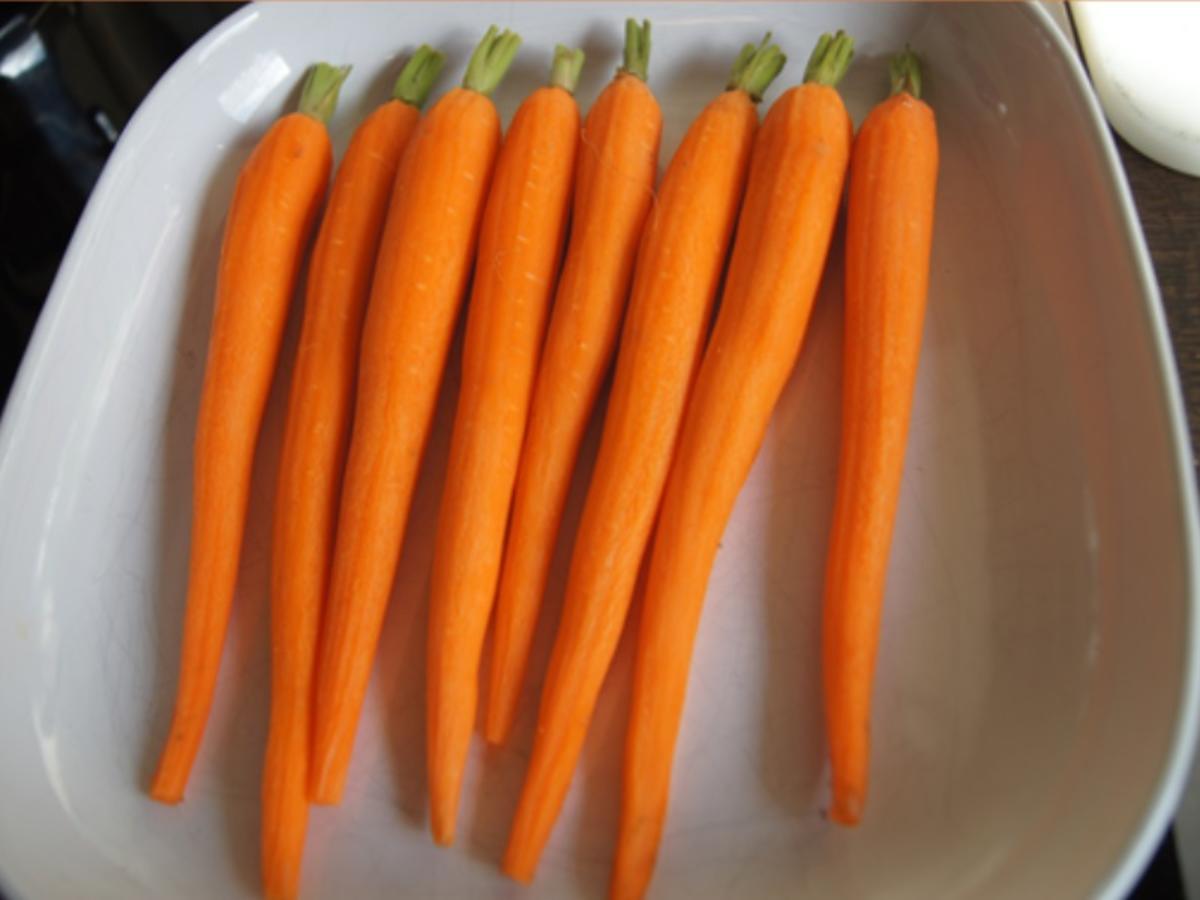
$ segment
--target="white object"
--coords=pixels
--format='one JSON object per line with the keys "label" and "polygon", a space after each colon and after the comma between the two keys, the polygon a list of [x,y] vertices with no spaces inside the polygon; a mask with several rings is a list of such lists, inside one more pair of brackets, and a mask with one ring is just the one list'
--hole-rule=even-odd
{"label": "white object", "polygon": [[[722,87],[737,47],[771,29],[793,58],[781,83],[795,83],[818,33],[843,26],[858,38],[858,58],[843,89],[856,120],[886,93],[886,56],[909,43],[926,57],[928,96],[940,120],[942,162],[928,319],[889,583],[877,680],[872,785],[864,825],[848,831],[826,823],[818,644],[821,582],[835,471],[840,370],[840,243],[835,245],[804,353],[734,513],[711,582],[676,759],[670,815],[652,888],[653,898],[1121,896],[1148,859],[1177,801],[1194,736],[1197,692],[1196,507],[1184,420],[1154,280],[1112,142],[1076,57],[1040,8],[1014,5],[534,4],[270,4],[237,12],[172,67],[129,124],[79,224],[0,427],[0,878],[12,898],[255,897],[257,889],[259,779],[266,717],[266,595],[271,495],[296,319],[264,427],[235,615],[212,719],[183,805],[171,809],[149,802],[144,790],[170,716],[184,596],[192,439],[222,223],[238,168],[313,60],[355,63],[334,123],[337,146],[387,92],[402,57],[424,40],[449,50],[444,88],[459,77],[469,49],[489,21],[519,30],[527,43],[497,98],[505,117],[546,74],[554,42],[583,45],[589,56],[579,99],[587,107],[616,67],[625,15],[654,20],[651,82],[665,109],[664,163],[693,115]],[[342,807],[313,813],[304,876],[305,897],[564,897],[602,893],[614,842],[629,642],[596,714],[584,760],[533,887],[519,893],[497,870],[531,737],[536,686],[530,686],[512,747],[488,754],[476,743],[466,780],[458,846],[436,850],[424,826],[423,655],[426,572],[457,376],[453,360]],[[565,539],[533,670],[540,678],[561,588]],[[247,71],[272,74],[267,95]]]}
{"label": "white object", "polygon": [[1196,49],[1200,34],[1200,3],[1153,0],[1092,0],[1071,3],[1072,14],[1094,85],[1111,125],[1135,148],[1161,164],[1194,176],[1200,175],[1200,63]]}

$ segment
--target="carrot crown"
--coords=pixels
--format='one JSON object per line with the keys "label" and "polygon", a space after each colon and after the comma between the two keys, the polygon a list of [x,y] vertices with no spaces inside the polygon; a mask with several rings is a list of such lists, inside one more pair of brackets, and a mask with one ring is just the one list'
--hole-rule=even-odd
{"label": "carrot crown", "polygon": [[501,31],[494,25],[489,27],[470,58],[463,81],[463,87],[489,96],[503,79],[521,44],[520,36],[508,30]]}
{"label": "carrot crown", "polygon": [[335,66],[325,63],[318,63],[310,68],[302,89],[297,111],[327,125],[336,107],[340,88],[351,70],[351,66]]}
{"label": "carrot crown", "polygon": [[569,48],[560,44],[556,44],[551,70],[550,85],[561,88],[569,93],[573,94],[578,82],[585,58],[584,52],[578,48]]}
{"label": "carrot crown", "polygon": [[786,57],[778,46],[770,42],[772,33],[768,32],[759,45],[745,44],[735,61],[727,89],[745,91],[755,103],[759,102],[767,89],[786,63]]}
{"label": "carrot crown", "polygon": [[639,24],[635,19],[629,18],[625,23],[624,61],[622,66],[618,69],[618,73],[627,73],[645,81],[648,76],[648,65],[651,46],[651,24],[649,20],[644,20]]}
{"label": "carrot crown", "polygon": [[890,75],[892,87],[892,95],[907,93],[920,100],[922,81],[920,61],[916,53],[906,47],[904,51],[893,57],[890,63]]}
{"label": "carrot crown", "polygon": [[402,69],[393,89],[392,97],[419,109],[425,102],[444,65],[445,59],[444,54],[424,43],[414,53]]}
{"label": "carrot crown", "polygon": [[852,61],[854,54],[854,40],[839,29],[834,35],[826,33],[821,35],[809,59],[805,71],[804,82],[813,83],[834,87],[842,80]]}

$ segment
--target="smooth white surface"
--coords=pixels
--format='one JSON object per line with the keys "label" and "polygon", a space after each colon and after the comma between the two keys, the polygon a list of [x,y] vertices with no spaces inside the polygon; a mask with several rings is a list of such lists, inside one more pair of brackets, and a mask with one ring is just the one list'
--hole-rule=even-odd
{"label": "smooth white surface", "polygon": [[[858,38],[859,56],[843,91],[857,121],[885,91],[886,56],[907,42],[924,54],[941,134],[942,164],[929,311],[878,662],[871,803],[862,828],[840,831],[821,818],[826,788],[818,676],[819,595],[834,476],[840,370],[840,243],[836,243],[804,353],[731,522],[711,582],[675,766],[672,802],[652,897],[1120,896],[1149,856],[1178,798],[1196,725],[1196,530],[1190,457],[1156,289],[1115,152],[1077,60],[1042,11],[1013,5],[518,4],[464,6],[274,4],[242,10],[189,52],[156,87],[124,134],[73,240],[0,427],[0,722],[0,880],[16,897],[240,897],[256,893],[259,776],[265,729],[268,520],[295,320],[261,442],[240,587],[216,705],[184,805],[165,809],[143,793],[169,717],[185,582],[192,439],[222,220],[237,169],[269,121],[294,100],[303,67],[317,59],[356,64],[334,125],[337,147],[392,83],[400,58],[424,40],[449,50],[448,83],[488,20],[520,30],[527,44],[497,99],[505,116],[544,75],[554,41],[582,44],[589,56],[579,98],[587,106],[619,62],[620,22],[631,11],[655,20],[651,81],[665,108],[664,161],[698,108],[723,84],[734,50],[770,27],[794,60],[780,81],[793,83],[818,32],[844,26]],[[496,869],[532,735],[532,686],[511,748],[489,754],[477,743],[467,776],[458,846],[435,850],[425,830],[422,695],[426,572],[457,376],[451,368],[342,807],[313,813],[304,883],[305,897],[602,896],[614,838],[629,642],[598,708],[582,767],[533,888],[520,891]],[[533,668],[540,679],[560,597],[564,541]],[[276,73],[289,72],[264,95],[250,72]],[[585,484],[577,478],[568,534]]]}
{"label": "smooth white surface", "polygon": [[1164,2],[1160,0],[1105,0],[1101,2],[1077,2],[1072,2],[1072,13],[1093,82],[1106,113],[1114,128],[1139,151],[1164,165],[1195,176],[1200,175],[1200,67],[1197,61],[1197,40],[1200,36],[1200,4],[1193,2]]}

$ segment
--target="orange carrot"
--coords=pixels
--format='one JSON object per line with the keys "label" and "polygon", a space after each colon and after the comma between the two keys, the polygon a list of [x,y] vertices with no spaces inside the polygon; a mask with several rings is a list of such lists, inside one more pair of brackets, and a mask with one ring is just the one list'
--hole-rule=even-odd
{"label": "orange carrot", "polygon": [[534,91],[517,110],[501,149],[483,222],[463,355],[462,379],[436,538],[431,582],[427,693],[427,755],[433,836],[441,846],[452,843],[461,780],[476,714],[479,659],[496,588],[513,487],[549,301],[554,287],[565,233],[580,126],[579,110],[572,94],[583,63],[583,52],[559,46],[555,53],[550,85]]}
{"label": "orange carrot", "polygon": [[188,588],[178,688],[169,736],[151,786],[151,797],[167,804],[181,801],[211,708],[236,581],[247,510],[254,452],[301,260],[328,182],[332,152],[325,124],[335,108],[338,91],[350,69],[318,64],[309,73],[297,112],[280,118],[262,138],[240,172],[225,229],[218,272],[215,307],[194,446],[194,491]]}
{"label": "orange carrot", "polygon": [[673,755],[684,702],[692,650],[713,561],[733,505],[761,445],[772,412],[798,356],[834,228],[852,141],[852,124],[835,86],[851,62],[853,42],[840,33],[822,36],[807,69],[804,84],[788,90],[773,104],[756,137],[747,190],[717,321],[691,395],[659,515],[649,567],[638,636],[624,766],[619,838],[611,891],[613,898],[640,898],[650,881],[667,806]]}
{"label": "orange carrot", "polygon": [[586,426],[614,352],[642,228],[652,200],[662,125],[661,109],[645,82],[650,48],[650,23],[626,22],[625,64],[594,103],[584,123],[576,181],[571,237],[549,325],[522,450],[496,607],[485,733],[491,743],[502,744],[511,730],[572,473]]}
{"label": "orange carrot", "polygon": [[568,788],[595,703],[618,641],[671,458],[689,387],[702,351],[713,304],[742,195],[757,121],[756,102],[784,63],[779,48],[765,40],[761,46],[748,45],[737,59],[729,89],[708,105],[690,127],[668,169],[642,239],[601,445],[573,552],[563,612],[543,690],[534,747],[504,859],[504,870],[517,880],[530,881]]}
{"label": "orange carrot", "polygon": [[261,862],[264,892],[267,897],[294,897],[298,893],[307,818],[312,689],[319,621],[332,557],[337,498],[348,433],[361,324],[385,213],[400,156],[419,119],[419,110],[442,66],[443,55],[424,45],[409,60],[395,85],[392,100],[379,107],[356,131],[337,172],[309,267],[305,313],[292,383],[276,493],[272,566],[271,658],[272,662],[271,714],[263,777]]}
{"label": "orange carrot", "polygon": [[927,291],[938,162],[938,143],[934,113],[919,97],[920,73],[917,57],[907,51],[892,60],[893,95],[870,112],[856,139],[850,169],[846,242],[844,366],[841,443],[836,497],[825,584],[823,638],[823,674],[826,721],[833,780],[831,819],[846,826],[857,823],[862,813],[868,781],[870,704],[887,565],[903,468],[904,453],[918,363]]}
{"label": "orange carrot", "polygon": [[516,35],[490,28],[471,58],[462,86],[444,95],[422,119],[401,160],[377,260],[361,344],[355,413],[340,505],[328,601],[318,657],[309,795],[316,803],[337,803],[343,791],[354,737],[399,556],[416,479],[430,427],[449,346],[470,271],[484,202],[500,138],[500,120],[488,94],[499,84],[521,41]]}

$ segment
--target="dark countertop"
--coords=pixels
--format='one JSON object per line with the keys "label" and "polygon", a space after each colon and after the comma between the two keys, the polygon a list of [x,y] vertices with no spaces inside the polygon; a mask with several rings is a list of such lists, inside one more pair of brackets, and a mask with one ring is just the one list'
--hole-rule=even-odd
{"label": "dark countertop", "polygon": [[[1193,448],[1200,442],[1200,179],[1177,173],[1153,162],[1118,138],[1118,146],[1135,200],[1160,287],[1164,308],[1170,329],[1172,346],[1186,404]],[[1193,464],[1197,460],[1193,449]]]}

